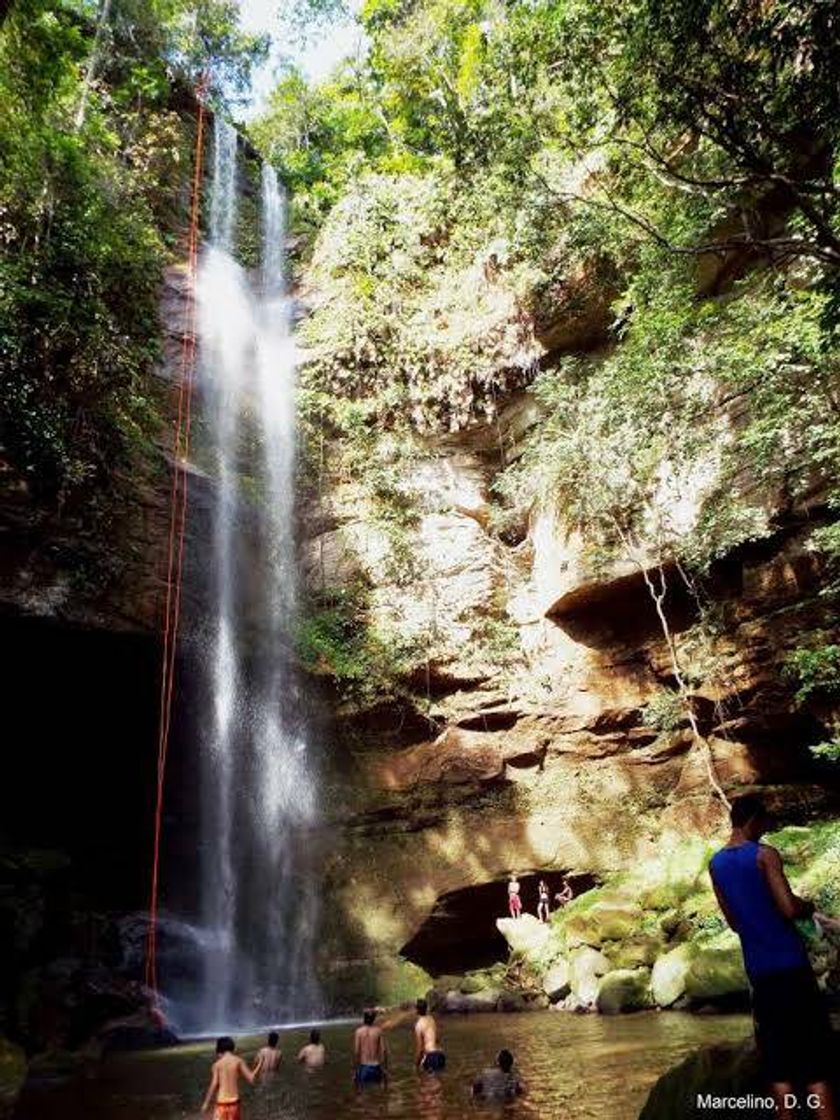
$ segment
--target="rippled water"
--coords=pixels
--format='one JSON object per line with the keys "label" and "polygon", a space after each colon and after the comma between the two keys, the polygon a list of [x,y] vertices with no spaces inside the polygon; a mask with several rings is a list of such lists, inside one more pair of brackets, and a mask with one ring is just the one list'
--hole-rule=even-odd
{"label": "rippled water", "polygon": [[[270,1082],[243,1091],[244,1120],[339,1120],[361,1116],[394,1120],[451,1120],[458,1117],[495,1115],[583,1120],[594,1117],[627,1120],[637,1117],[649,1089],[658,1076],[695,1047],[707,1042],[742,1039],[751,1031],[746,1016],[693,1016],[677,1013],[647,1013],[623,1017],[578,1016],[545,1012],[504,1016],[490,1015],[444,1019],[441,1026],[449,1063],[443,1076],[416,1075],[411,1067],[412,1037],[409,1021],[388,1032],[392,1077],[387,1092],[375,1086],[356,1093],[351,1082],[350,1044],[354,1024],[329,1024],[322,1029],[329,1056],[325,1069],[309,1072],[290,1061],[307,1038],[304,1029],[282,1031],[283,1066]],[[110,1056],[101,1066],[71,1081],[31,1077],[15,1113],[15,1120],[118,1120],[197,1120],[212,1056],[211,1043],[193,1043],[165,1051]],[[508,1106],[478,1106],[468,1097],[472,1078],[504,1046],[512,1050],[528,1091],[527,1097]],[[248,1058],[264,1040],[260,1038],[239,1039],[240,1052]]]}

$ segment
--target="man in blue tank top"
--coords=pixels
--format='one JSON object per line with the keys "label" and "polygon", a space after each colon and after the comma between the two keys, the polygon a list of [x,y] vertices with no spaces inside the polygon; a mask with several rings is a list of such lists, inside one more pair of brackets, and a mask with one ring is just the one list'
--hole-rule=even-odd
{"label": "man in blue tank top", "polygon": [[765,1072],[777,1102],[777,1116],[782,1120],[794,1116],[794,1098],[805,1104],[805,1094],[812,1094],[807,1104],[821,1120],[835,1120],[836,1115],[829,1081],[833,1073],[833,1039],[829,1019],[802,939],[793,920],[813,915],[814,905],[792,893],[778,850],[758,842],[771,823],[763,803],[756,795],[745,795],[734,801],[731,810],[732,833],[728,842],[710,861],[710,873],[715,893],[727,923],[739,935],[751,988],[756,1037]]}

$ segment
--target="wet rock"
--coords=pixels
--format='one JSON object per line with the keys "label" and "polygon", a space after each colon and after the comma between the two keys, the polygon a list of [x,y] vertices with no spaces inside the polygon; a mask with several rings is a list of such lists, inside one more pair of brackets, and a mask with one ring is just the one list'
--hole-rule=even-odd
{"label": "wet rock", "polygon": [[692,952],[691,961],[685,981],[685,992],[694,1002],[748,992],[749,984],[745,971],[740,943],[734,933],[728,931],[702,943],[694,943],[691,947]]}
{"label": "wet rock", "polygon": [[139,1011],[132,1015],[107,1022],[97,1033],[97,1040],[101,1045],[104,1052],[160,1048],[177,1044],[178,1038],[174,1031],[169,1028],[159,1014],[147,1009]]}
{"label": "wet rock", "polygon": [[560,1002],[570,993],[570,967],[568,961],[562,958],[549,967],[542,980],[543,989],[552,1003]]}
{"label": "wet rock", "polygon": [[[713,1115],[728,1120],[764,1120],[775,1113],[774,1105],[762,1106],[770,1094],[762,1076],[759,1059],[754,1043],[750,1040],[742,1043],[707,1046],[697,1050],[663,1075],[654,1085],[640,1114],[639,1120],[688,1120]],[[718,1103],[699,1103],[701,1098],[717,1099]],[[835,1093],[840,1087],[840,1080],[835,1075],[834,1084]],[[836,1045],[840,1045],[840,1036],[836,1036]]]}
{"label": "wet rock", "polygon": [[531,960],[537,960],[551,940],[551,930],[549,925],[538,920],[534,915],[524,914],[519,919],[499,918],[495,924],[505,938],[512,952],[521,953]]}
{"label": "wet rock", "polygon": [[685,994],[688,975],[691,967],[691,947],[687,944],[682,944],[659,957],[653,967],[651,977],[651,988],[654,1000],[660,1007],[670,1007]]}
{"label": "wet rock", "polygon": [[601,978],[597,991],[596,1006],[598,1011],[605,1014],[615,1014],[638,1010],[651,1006],[650,973],[647,968],[613,970]]}
{"label": "wet rock", "polygon": [[602,953],[593,948],[586,947],[573,951],[570,962],[570,984],[572,993],[583,1006],[595,1006],[601,977],[608,973],[612,967],[608,958]]}
{"label": "wet rock", "polygon": [[632,969],[642,966],[648,967],[652,966],[662,950],[664,942],[664,936],[658,936],[641,932],[633,933],[628,939],[613,945],[603,945],[603,949],[617,969]]}
{"label": "wet rock", "polygon": [[565,924],[567,941],[570,945],[581,944],[600,946],[606,941],[623,939],[637,929],[641,921],[642,913],[640,908],[637,904],[615,900],[598,901],[584,910],[577,911],[570,915]]}
{"label": "wet rock", "polygon": [[445,1013],[473,1013],[492,1012],[497,1010],[503,993],[498,989],[486,989],[468,994],[463,993],[455,989],[450,989],[437,1002],[437,1009]]}

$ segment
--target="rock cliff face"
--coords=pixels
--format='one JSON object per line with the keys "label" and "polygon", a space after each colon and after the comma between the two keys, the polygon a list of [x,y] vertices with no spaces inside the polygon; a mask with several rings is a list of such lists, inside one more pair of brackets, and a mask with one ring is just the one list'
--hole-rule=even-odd
{"label": "rock cliff face", "polygon": [[[366,625],[408,649],[397,690],[381,701],[349,705],[337,694],[328,663],[312,681],[314,699],[327,716],[322,737],[330,763],[324,825],[331,853],[324,871],[325,927],[321,942],[324,983],[337,1009],[368,998],[405,998],[427,983],[422,968],[436,975],[490,964],[507,951],[494,922],[504,911],[506,874],[516,868],[525,886],[525,908],[534,910],[537,873],[554,885],[567,873],[580,891],[654,854],[674,839],[713,832],[723,820],[720,803],[710,795],[709,764],[725,790],[760,784],[792,821],[831,811],[835,794],[829,772],[817,770],[806,747],[824,737],[821,712],[800,709],[781,667],[803,630],[837,629],[819,593],[824,581],[807,536],[824,515],[818,496],[796,508],[757,495],[771,529],[760,545],[727,556],[699,588],[688,587],[675,567],[657,571],[652,555],[595,567],[559,509],[536,511],[526,525],[494,532],[490,486],[538,417],[538,403],[520,390],[503,405],[497,422],[419,443],[401,479],[415,506],[396,565],[391,539],[357,479],[327,486],[301,509],[301,563],[312,602],[326,590],[365,588]],[[169,508],[167,441],[162,443],[125,487],[126,501],[106,511],[40,511],[22,483],[6,474],[0,495],[4,550],[0,601],[17,653],[10,719],[28,729],[18,740],[13,780],[21,792],[9,835],[22,848],[49,845],[71,854],[75,889],[103,881],[101,859],[119,869],[97,907],[135,910],[145,899],[163,565]],[[191,475],[191,534],[184,635],[200,634],[204,584],[200,543],[208,530],[209,482],[197,467]],[[674,667],[645,576],[665,579],[665,610],[682,662],[693,671],[692,709],[709,751],[698,746],[674,700]],[[167,833],[177,862],[177,836],[190,833],[194,783],[174,752]],[[164,280],[165,385],[174,375],[183,305],[183,272],[176,268]],[[603,308],[566,329],[560,320],[544,330],[551,345],[596,346],[605,322]],[[61,796],[44,801],[38,775],[51,772]],[[246,518],[240,544],[252,548]]]}
{"label": "rock cliff face", "polygon": [[[334,754],[342,760],[332,824],[335,837],[325,883],[334,920],[324,945],[335,977],[377,987],[377,969],[399,953],[436,974],[482,966],[499,953],[494,919],[505,911],[507,872],[578,875],[590,883],[652,856],[664,845],[722,828],[725,809],[712,793],[709,770],[726,791],[760,785],[791,820],[823,813],[833,797],[830,779],[816,768],[806,747],[824,736],[818,715],[798,708],[782,667],[803,631],[833,626],[820,595],[822,573],[806,539],[822,513],[817,500],[796,510],[765,504],[769,530],[762,544],[725,557],[699,586],[689,585],[674,565],[659,569],[651,556],[617,561],[593,572],[582,543],[565,525],[562,510],[539,511],[512,541],[491,532],[489,493],[495,474],[513,455],[538,406],[522,393],[503,410],[498,423],[426,443],[403,483],[417,498],[417,516],[408,533],[409,573],[396,581],[386,565],[387,541],[350,482],[321,495],[305,512],[304,566],[311,594],[366,583],[368,625],[383,634],[413,635],[418,652],[402,697],[365,710],[336,706]],[[646,577],[664,588],[663,606],[682,667],[692,681],[690,705],[706,747],[696,742],[677,697],[672,658]]]}

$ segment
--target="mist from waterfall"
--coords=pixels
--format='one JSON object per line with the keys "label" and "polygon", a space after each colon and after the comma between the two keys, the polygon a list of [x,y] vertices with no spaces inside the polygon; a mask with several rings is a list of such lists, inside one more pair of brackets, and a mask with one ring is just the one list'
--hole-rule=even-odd
{"label": "mist from waterfall", "polygon": [[203,994],[195,1007],[178,1009],[184,1028],[204,1031],[292,1021],[318,1012],[318,995],[311,962],[317,912],[317,888],[309,869],[312,851],[311,830],[317,816],[317,788],[300,693],[288,649],[297,598],[294,530],[295,366],[290,303],[284,276],[284,199],[272,168],[261,169],[261,269],[252,277],[234,258],[240,184],[235,130],[216,115],[208,241],[202,253],[197,284],[197,320],[202,428],[206,430],[215,481],[212,534],[206,548],[213,606],[200,661],[211,699],[201,744],[200,915]]}

